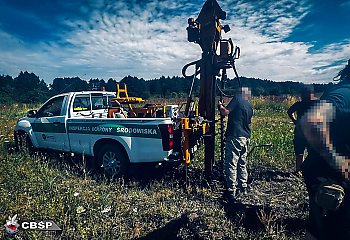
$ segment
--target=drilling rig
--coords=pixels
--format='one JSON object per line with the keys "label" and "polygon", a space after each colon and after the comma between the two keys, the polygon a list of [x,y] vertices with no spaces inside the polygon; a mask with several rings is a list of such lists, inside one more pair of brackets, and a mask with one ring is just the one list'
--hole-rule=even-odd
{"label": "drilling rig", "polygon": [[[185,65],[182,70],[183,77],[192,78],[192,86],[188,96],[185,111],[185,118],[182,119],[183,125],[183,155],[186,163],[189,163],[191,157],[189,149],[197,142],[199,137],[203,139],[204,144],[205,162],[205,175],[210,178],[215,161],[215,129],[216,123],[215,118],[217,89],[220,93],[221,102],[224,94],[222,90],[227,80],[227,69],[233,69],[240,87],[241,85],[235,66],[235,60],[239,58],[240,54],[240,48],[233,45],[232,39],[222,39],[222,30],[226,33],[230,31],[229,25],[221,25],[220,20],[226,20],[226,12],[223,11],[216,0],[207,0],[204,4],[197,19],[191,18],[188,19],[187,35],[189,42],[198,43],[202,50],[202,54],[201,59],[192,62]],[[194,82],[198,75],[200,75],[199,115],[194,119],[188,118],[189,108],[192,98]],[[223,119],[221,116],[221,127],[220,131],[221,139],[221,157],[223,156],[224,146],[224,126]],[[193,75],[186,75],[187,69],[191,66],[195,66],[195,71]],[[201,134],[197,133],[202,130]]]}

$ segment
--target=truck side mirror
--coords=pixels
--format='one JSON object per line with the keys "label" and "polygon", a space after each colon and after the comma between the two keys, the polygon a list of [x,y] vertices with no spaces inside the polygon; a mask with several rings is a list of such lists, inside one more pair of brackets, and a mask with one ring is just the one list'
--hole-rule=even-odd
{"label": "truck side mirror", "polygon": [[37,111],[38,110],[29,110],[27,113],[27,117],[32,118],[36,117]]}

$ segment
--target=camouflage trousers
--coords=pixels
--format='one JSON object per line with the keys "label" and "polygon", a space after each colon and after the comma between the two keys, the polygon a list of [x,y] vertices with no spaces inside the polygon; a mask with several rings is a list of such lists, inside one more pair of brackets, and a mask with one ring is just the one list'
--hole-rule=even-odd
{"label": "camouflage trousers", "polygon": [[243,137],[227,137],[226,140],[225,150],[224,165],[224,173],[226,188],[229,191],[236,192],[236,188],[246,188],[247,186],[248,175],[247,168],[247,156],[248,150],[249,138]]}

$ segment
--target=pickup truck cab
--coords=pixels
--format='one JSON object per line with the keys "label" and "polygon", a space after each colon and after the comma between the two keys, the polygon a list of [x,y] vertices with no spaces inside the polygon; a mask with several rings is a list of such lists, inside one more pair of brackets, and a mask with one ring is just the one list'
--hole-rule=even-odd
{"label": "pickup truck cab", "polygon": [[121,177],[126,171],[129,163],[163,162],[173,158],[173,151],[172,147],[173,143],[173,121],[169,118],[113,118],[109,116],[108,111],[112,99],[115,98],[115,93],[102,91],[91,91],[87,92],[73,92],[57,95],[49,99],[38,111],[34,110],[30,110],[26,117],[19,119],[16,125],[14,134],[16,146],[20,147],[24,144],[29,150],[34,149],[43,149],[80,154],[94,157],[95,166],[102,166],[106,174],[112,177]]}

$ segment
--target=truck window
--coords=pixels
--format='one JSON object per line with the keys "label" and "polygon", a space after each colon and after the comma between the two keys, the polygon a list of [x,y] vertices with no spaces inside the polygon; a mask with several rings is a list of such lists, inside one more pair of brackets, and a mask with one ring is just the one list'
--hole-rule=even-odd
{"label": "truck window", "polygon": [[104,98],[103,100],[103,95],[93,95],[91,96],[92,102],[92,108],[93,110],[104,109],[108,108],[107,104],[104,100],[103,102]]}
{"label": "truck window", "polygon": [[73,105],[73,110],[74,112],[85,111],[90,111],[91,107],[90,96],[88,95],[79,95],[75,97]]}
{"label": "truck window", "polygon": [[66,96],[61,96],[52,99],[42,106],[39,110],[37,114],[37,117],[50,117],[59,116],[63,116],[62,109],[63,101],[65,97]]}
{"label": "truck window", "polygon": [[114,95],[106,94],[92,93],[91,96],[87,94],[83,95],[77,95],[74,100],[73,105],[73,112],[86,111],[94,110],[107,109],[111,106],[111,102],[110,104],[111,99],[115,97]]}
{"label": "truck window", "polygon": [[109,109],[107,108],[111,107],[111,100],[114,96],[113,95],[91,94],[92,104],[92,110],[105,109]]}

